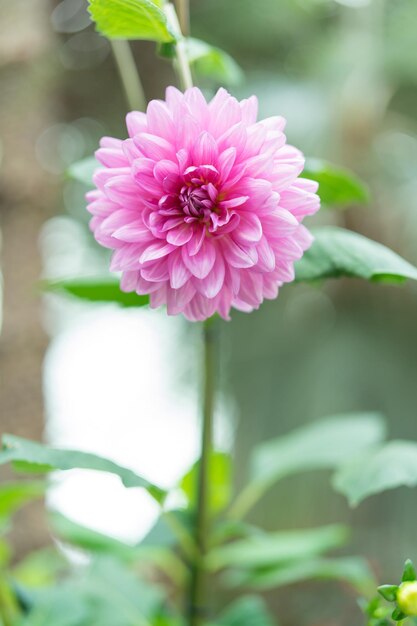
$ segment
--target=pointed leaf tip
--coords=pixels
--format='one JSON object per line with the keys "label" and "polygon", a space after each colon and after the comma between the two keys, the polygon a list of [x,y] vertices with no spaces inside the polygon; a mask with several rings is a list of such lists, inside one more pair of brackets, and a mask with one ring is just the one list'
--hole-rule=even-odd
{"label": "pointed leaf tip", "polygon": [[383,585],[378,587],[378,593],[386,600],[390,602],[392,602],[396,601],[398,586],[396,585]]}
{"label": "pointed leaf tip", "polygon": [[417,580],[416,570],[415,569],[413,563],[410,559],[407,559],[405,563],[402,578],[402,582],[414,581]]}

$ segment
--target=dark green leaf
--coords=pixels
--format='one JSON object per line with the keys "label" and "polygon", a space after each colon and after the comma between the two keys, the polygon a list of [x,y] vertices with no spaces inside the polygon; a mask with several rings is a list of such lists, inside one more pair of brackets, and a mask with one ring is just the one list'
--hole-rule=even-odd
{"label": "dark green leaf", "polygon": [[[210,499],[210,509],[213,513],[217,513],[228,505],[231,495],[231,461],[230,454],[216,451],[211,454],[209,469]],[[182,479],[180,483],[180,487],[187,497],[190,506],[196,505],[196,494],[199,466],[199,462],[197,462]]]}
{"label": "dark green leaf", "polygon": [[317,193],[320,197],[322,204],[335,208],[343,208],[350,205],[355,204],[365,203],[369,201],[369,192],[367,186],[354,174],[350,171],[322,160],[310,158],[306,160],[305,168],[301,176],[313,180],[319,183],[319,188]]}
{"label": "dark green leaf", "polygon": [[346,527],[338,525],[333,525],[314,529],[285,531],[254,535],[246,539],[236,541],[219,548],[214,549],[208,556],[208,565],[213,571],[226,567],[234,567],[247,568],[264,567],[321,554],[333,548],[338,547],[346,543],[348,536],[348,531]]}
{"label": "dark green leaf", "polygon": [[395,621],[400,621],[404,620],[407,616],[397,607],[398,608],[395,608],[392,614],[392,619]]}
{"label": "dark green leaf", "polygon": [[88,157],[74,163],[69,167],[67,171],[67,175],[71,178],[80,182],[89,187],[93,187],[93,176],[94,172],[100,165],[97,160],[93,157]]}
{"label": "dark green leaf", "polygon": [[311,229],[315,239],[312,245],[295,265],[296,281],[315,281],[328,278],[354,277],[374,281],[392,283],[402,282],[409,278],[417,280],[417,268],[383,245],[351,231],[335,227],[323,227]]}
{"label": "dark green leaf", "polygon": [[144,479],[131,470],[117,464],[112,461],[90,453],[64,449],[55,449],[42,444],[11,435],[4,434],[3,439],[3,449],[0,453],[0,465],[10,462],[19,463],[22,471],[42,473],[54,470],[88,469],[112,473],[120,477],[125,487],[143,487],[159,502],[163,501],[166,494],[163,490]]}
{"label": "dark green leaf", "polygon": [[405,563],[402,578],[402,582],[408,582],[415,581],[417,578],[416,572],[413,563],[410,559],[407,559]]}
{"label": "dark green leaf", "polygon": [[378,591],[381,596],[386,600],[390,602],[394,602],[396,599],[398,589],[398,585],[383,585],[378,587]]}
{"label": "dark green leaf", "polygon": [[215,622],[221,626],[272,626],[276,623],[267,608],[265,601],[259,596],[251,595],[241,597],[228,606]]}
{"label": "dark green leaf", "polygon": [[164,42],[172,41],[174,37],[168,27],[165,14],[152,0],[89,0],[89,12],[100,33],[111,39],[143,39]]}
{"label": "dark green leaf", "polygon": [[101,303],[114,303],[124,307],[141,307],[149,305],[149,296],[145,295],[139,295],[133,292],[123,292],[120,288],[120,283],[119,279],[115,277],[101,278],[88,278],[70,279],[54,281],[44,281],[42,284],[43,289],[53,292],[70,295],[85,301]]}
{"label": "dark green leaf", "polygon": [[375,588],[375,581],[366,560],[359,557],[342,557],[330,559],[305,559],[283,564],[278,567],[266,570],[235,572],[229,577],[229,583],[234,586],[244,585],[259,590],[266,590],[298,582],[309,580],[338,580],[350,583],[359,593],[367,595],[373,592]]}
{"label": "dark green leaf", "polygon": [[193,38],[187,38],[187,53],[189,61],[195,73],[200,76],[207,78],[218,83],[233,86],[242,82],[243,78],[243,73],[240,67],[232,57],[221,49],[212,46],[201,40]]}
{"label": "dark green leaf", "polygon": [[401,486],[413,487],[417,485],[417,443],[406,441],[392,441],[381,447],[360,456],[340,468],[334,477],[333,482],[335,489],[347,497],[351,506],[355,506],[368,497],[386,490]]}

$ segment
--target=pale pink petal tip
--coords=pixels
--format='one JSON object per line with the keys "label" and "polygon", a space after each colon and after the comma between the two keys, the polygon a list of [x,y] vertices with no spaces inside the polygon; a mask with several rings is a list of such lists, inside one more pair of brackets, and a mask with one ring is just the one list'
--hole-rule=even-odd
{"label": "pale pink petal tip", "polygon": [[121,289],[150,295],[150,307],[166,306],[169,315],[183,314],[190,321],[202,321],[217,313],[228,321],[232,308],[247,312],[257,309],[264,300],[276,298],[281,285],[294,279],[294,264],[311,244],[313,238],[301,221],[319,209],[316,183],[300,177],[304,162],[303,155],[296,149],[286,144],[284,118],[277,116],[257,122],[258,101],[255,96],[239,102],[222,88],[209,103],[198,88],[192,88],[183,93],[173,87],[168,87],[165,101],[150,101],[146,113],[130,112],[126,119],[128,139],[122,140],[104,137],[96,154],[101,166],[94,175],[95,190],[87,195],[88,209],[93,216],[90,226],[99,244],[114,250],[110,269],[122,272]]}

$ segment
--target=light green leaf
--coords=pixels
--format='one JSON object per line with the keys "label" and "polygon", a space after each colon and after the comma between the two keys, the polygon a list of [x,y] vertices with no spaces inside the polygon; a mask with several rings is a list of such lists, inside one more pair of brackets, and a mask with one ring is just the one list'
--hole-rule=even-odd
{"label": "light green leaf", "polygon": [[109,554],[121,560],[132,561],[137,557],[137,550],[132,546],[79,524],[57,512],[49,514],[49,518],[53,532],[64,542],[96,554]]}
{"label": "light green leaf", "polygon": [[6,525],[11,516],[25,504],[44,495],[46,486],[44,482],[40,481],[36,481],[26,482],[20,481],[18,482],[10,482],[0,485],[0,530]]}
{"label": "light green leaf", "polygon": [[201,40],[189,37],[186,41],[188,59],[195,73],[200,76],[211,80],[221,84],[232,86],[240,84],[243,79],[243,71],[232,57],[221,49],[212,46]]}
{"label": "light green leaf", "polygon": [[188,573],[186,567],[169,547],[174,547],[175,539],[171,534],[172,541],[168,545],[147,540],[142,541],[138,544],[130,545],[81,525],[55,511],[49,517],[53,531],[58,537],[63,542],[82,549],[95,556],[100,555],[106,555],[128,564],[135,563],[144,567],[151,565],[160,569],[177,583],[181,580],[186,580]]}
{"label": "light green leaf", "polygon": [[236,541],[219,548],[214,549],[208,556],[207,563],[210,568],[215,571],[226,567],[253,568],[266,567],[294,560],[315,556],[342,545],[346,543],[348,536],[348,529],[340,525],[332,525],[314,529],[287,531],[254,535],[246,539]]}
{"label": "light green leaf", "polygon": [[399,440],[390,442],[374,451],[364,454],[341,467],[334,477],[333,482],[335,489],[347,497],[351,506],[355,506],[368,497],[386,490],[401,486],[417,487],[417,443]]}
{"label": "light green leaf", "polygon": [[309,470],[320,469],[331,469],[338,466],[362,450],[366,449],[382,441],[387,433],[383,416],[377,413],[352,413],[319,420],[293,431],[286,435],[259,445],[254,451],[252,467],[252,474],[255,479],[270,481],[275,481],[287,475]]}
{"label": "light green leaf", "polygon": [[353,413],[323,419],[291,432],[287,435],[259,445],[253,450],[251,480],[234,502],[231,509],[232,517],[239,518],[243,516],[273,483],[289,475],[310,470],[333,469],[360,452],[382,441],[385,436],[385,424],[382,416],[377,413]]}
{"label": "light green leaf", "polygon": [[3,448],[0,452],[0,465],[10,462],[14,464],[16,468],[26,472],[44,473],[54,470],[87,469],[111,473],[118,476],[126,487],[141,487],[146,489],[158,502],[162,502],[166,494],[162,489],[154,485],[131,470],[102,457],[90,453],[65,449],[55,449],[42,444],[11,435],[5,434],[3,438]]}
{"label": "light green leaf", "polygon": [[311,247],[295,265],[296,281],[315,281],[327,278],[354,277],[374,281],[392,283],[400,283],[409,278],[417,280],[417,268],[383,245],[351,231],[335,227],[320,227],[311,230],[315,238]]}
{"label": "light green leaf", "polygon": [[64,295],[69,295],[88,302],[105,303],[114,303],[124,307],[143,307],[149,304],[149,295],[139,295],[133,292],[123,292],[120,288],[120,280],[116,277],[110,276],[105,278],[82,278],[66,279],[54,281],[44,281],[41,285],[44,290]]}
{"label": "light green leaf", "polygon": [[313,159],[311,158],[306,160],[306,164],[302,174],[302,177],[314,180],[319,183],[318,194],[323,205],[333,208],[344,208],[350,205],[366,203],[369,201],[369,192],[367,186],[354,174],[348,170],[319,159]]}
{"label": "light green leaf", "polygon": [[99,32],[111,39],[143,39],[161,42],[168,42],[175,39],[168,27],[165,14],[155,3],[149,0],[89,0],[89,12]]}
{"label": "light green leaf", "polygon": [[263,598],[255,595],[248,595],[239,598],[229,605],[216,621],[220,626],[274,626],[276,623],[269,611]]}
{"label": "light green leaf", "polygon": [[67,170],[67,176],[71,178],[80,182],[89,187],[93,187],[93,175],[96,169],[100,167],[100,165],[97,160],[93,157],[88,157],[83,159],[72,164]]}
{"label": "light green leaf", "polygon": [[268,570],[236,572],[229,576],[229,580],[233,587],[243,585],[258,590],[266,590],[308,580],[337,580],[351,584],[359,594],[369,595],[374,592],[376,584],[372,573],[366,560],[360,557],[343,557],[330,559],[303,559],[274,568]]}
{"label": "light green leaf", "polygon": [[31,552],[21,560],[18,563],[13,569],[13,578],[18,584],[24,588],[40,588],[53,585],[57,578],[62,576],[68,566],[68,562],[61,552],[51,547],[41,549]]}
{"label": "light green leaf", "polygon": [[[211,453],[209,469],[209,477],[208,482],[210,486],[209,492],[210,498],[210,509],[214,514],[226,507],[230,500],[231,494],[231,461],[230,454],[216,451]],[[196,503],[196,494],[199,466],[199,461],[193,465],[193,466],[182,479],[180,483],[180,487],[188,499],[189,505],[194,506]]]}

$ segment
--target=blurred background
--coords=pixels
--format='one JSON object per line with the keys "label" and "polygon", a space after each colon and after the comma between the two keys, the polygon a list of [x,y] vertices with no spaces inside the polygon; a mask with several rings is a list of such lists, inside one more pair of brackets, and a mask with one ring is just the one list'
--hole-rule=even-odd
{"label": "blurred background", "polygon": [[[171,486],[197,457],[199,334],[182,320],[147,311],[120,310],[112,306],[91,306],[39,292],[39,280],[105,273],[108,259],[89,233],[83,186],[64,175],[69,165],[94,151],[102,134],[125,137],[124,118],[127,106],[108,42],[93,31],[86,10],[86,0],[0,0],[0,214],[1,242],[0,431],[100,453],[134,468],[161,485]],[[287,136],[307,154],[348,166],[371,185],[372,204],[337,213],[323,211],[319,220],[345,226],[383,242],[417,265],[417,0],[191,0],[192,34],[226,50],[240,63],[245,79],[231,90],[238,98],[258,94],[261,116],[280,114],[288,119]],[[386,414],[391,437],[417,439],[417,293],[415,285],[398,288],[342,280],[319,287],[285,286],[276,302],[268,302],[252,315],[237,314],[222,329],[222,390],[218,401],[217,436],[220,448],[235,450],[235,484],[244,485],[251,446],[324,416],[356,410],[379,410]],[[350,551],[367,555],[381,580],[396,580],[405,557],[417,558],[416,522],[417,493],[403,488],[370,499],[351,512],[343,498],[332,493],[327,475],[315,473],[289,479],[273,489],[252,514],[252,520],[274,530],[346,521],[354,526]],[[47,503],[79,522],[127,541],[136,541],[151,525],[157,511],[145,494],[125,490],[111,477],[75,472],[54,482]],[[342,592],[336,584],[311,583],[269,596],[283,623],[331,624],[336,608],[345,624],[357,618],[354,595]],[[169,63],[155,57],[154,44],[136,42],[132,45],[148,99],[163,97],[165,85],[176,82]],[[18,516],[14,537],[17,557],[50,541],[41,506],[32,505]]]}

